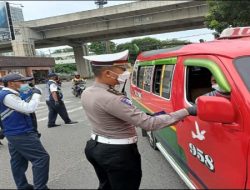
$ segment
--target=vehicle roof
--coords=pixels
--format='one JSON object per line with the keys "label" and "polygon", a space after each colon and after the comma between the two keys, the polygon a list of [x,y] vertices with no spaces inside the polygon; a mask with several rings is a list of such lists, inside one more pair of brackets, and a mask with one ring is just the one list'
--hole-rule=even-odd
{"label": "vehicle roof", "polygon": [[173,48],[164,49],[148,51],[140,53],[138,57],[137,58],[138,61],[148,61],[157,59],[161,59],[169,57],[174,57],[182,55],[201,55],[199,54],[205,55],[203,54],[210,55],[217,55],[227,57],[232,59],[238,57],[243,56],[250,55],[250,39],[248,36],[247,38],[231,39],[216,40],[208,42],[191,44],[182,46],[180,46]]}

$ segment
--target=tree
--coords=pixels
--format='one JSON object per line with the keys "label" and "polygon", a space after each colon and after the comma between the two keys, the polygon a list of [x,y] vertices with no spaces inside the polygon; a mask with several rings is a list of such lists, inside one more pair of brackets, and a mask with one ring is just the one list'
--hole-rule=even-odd
{"label": "tree", "polygon": [[130,43],[135,44],[139,47],[139,49],[142,51],[147,51],[157,49],[161,49],[162,45],[160,40],[154,38],[148,37],[146,37],[144,38],[131,40],[133,41]]}
{"label": "tree", "polygon": [[182,45],[188,44],[192,43],[186,40],[170,39],[172,40],[163,40],[161,43],[161,47],[164,48],[170,48]]}
{"label": "tree", "polygon": [[136,44],[133,44],[132,42],[128,42],[126,43],[120,44],[116,46],[116,52],[119,52],[124,51],[128,49],[129,51],[129,61],[130,63],[134,63],[139,52],[139,49]]}
{"label": "tree", "polygon": [[55,72],[58,73],[65,73],[70,74],[76,71],[77,71],[76,64],[56,64],[55,67]]}
{"label": "tree", "polygon": [[161,41],[157,39],[148,37],[140,39],[135,39],[130,42],[125,43],[117,45],[116,50],[116,52],[120,52],[125,50],[128,49],[130,54],[129,56],[130,58],[129,62],[134,63],[139,52],[136,46],[138,46],[139,50],[142,51],[146,51],[158,49],[174,47],[176,46],[190,43],[190,42],[182,40],[175,39],[169,40],[165,40]]}
{"label": "tree", "polygon": [[207,28],[214,29],[217,33],[221,33],[225,28],[231,27],[229,26],[236,27],[241,27],[250,25],[249,13],[250,7],[250,1],[242,0],[232,1],[212,0],[208,0],[209,9],[209,13],[206,17],[205,20],[205,24]]}
{"label": "tree", "polygon": [[[100,41],[96,42],[92,42],[90,46],[89,47],[90,52],[93,52],[98,55],[101,54],[105,54],[106,52],[106,45],[104,41]],[[115,43],[111,41],[109,41],[110,49],[111,53],[115,52]]]}

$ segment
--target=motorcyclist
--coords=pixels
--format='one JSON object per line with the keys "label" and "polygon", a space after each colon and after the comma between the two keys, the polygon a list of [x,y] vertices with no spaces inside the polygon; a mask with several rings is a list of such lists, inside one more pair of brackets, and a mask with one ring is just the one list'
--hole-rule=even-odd
{"label": "motorcyclist", "polygon": [[72,79],[73,86],[72,89],[76,91],[79,96],[80,92],[80,89],[78,85],[82,83],[85,83],[87,81],[85,80],[82,78],[81,78],[80,74],[76,73],[74,76],[74,79]]}
{"label": "motorcyclist", "polygon": [[74,80],[73,78],[72,81],[73,85],[76,85],[80,83],[85,82],[86,81],[82,78],[81,78],[80,74],[76,73],[74,76]]}

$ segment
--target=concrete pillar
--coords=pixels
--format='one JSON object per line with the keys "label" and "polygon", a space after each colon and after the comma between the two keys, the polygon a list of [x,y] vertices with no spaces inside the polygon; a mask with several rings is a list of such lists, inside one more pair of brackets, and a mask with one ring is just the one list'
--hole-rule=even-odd
{"label": "concrete pillar", "polygon": [[31,39],[31,31],[30,29],[25,27],[21,25],[16,25],[15,27],[14,25],[15,33],[15,40],[12,40],[11,42],[13,51],[15,56],[35,56],[36,53],[35,48],[34,40]]}
{"label": "concrete pillar", "polygon": [[73,48],[75,59],[77,67],[77,71],[82,77],[86,77],[88,78],[92,76],[89,61],[85,60],[83,57],[83,56],[88,55],[88,49],[87,44],[82,44],[84,45],[74,45],[72,46]]}
{"label": "concrete pillar", "polygon": [[35,48],[34,41],[22,41],[14,40],[11,42],[13,51],[15,56],[35,56],[36,52],[35,53]]}

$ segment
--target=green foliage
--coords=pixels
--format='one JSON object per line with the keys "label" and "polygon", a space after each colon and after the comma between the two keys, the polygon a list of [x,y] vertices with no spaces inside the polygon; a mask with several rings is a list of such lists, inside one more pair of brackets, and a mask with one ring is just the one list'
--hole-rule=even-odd
{"label": "green foliage", "polygon": [[58,73],[65,73],[69,74],[73,73],[77,70],[76,65],[77,64],[56,64],[55,67],[55,72]]}
{"label": "green foliage", "polygon": [[100,42],[102,41],[97,41],[99,42],[92,42],[90,46],[89,47],[89,51],[92,52],[93,52],[98,55],[101,54],[110,53],[114,53],[115,51],[115,43],[111,41],[108,41],[110,48],[110,52],[107,52],[106,49],[106,42],[104,41]]}
{"label": "green foliage", "polygon": [[140,50],[140,49],[137,45],[130,42],[125,42],[127,43],[120,44],[116,46],[116,52],[119,52],[124,51],[128,49],[129,51],[129,62],[134,63],[134,61],[135,61],[138,54]]}
{"label": "green foliage", "polygon": [[159,49],[163,46],[161,46],[161,41],[157,39],[148,37],[140,39],[136,39],[132,40],[132,42],[130,43],[135,44],[139,47],[139,49],[142,51],[147,51],[155,49]]}
{"label": "green foliage", "polygon": [[231,27],[230,26],[234,27],[238,27],[249,26],[250,24],[249,14],[250,6],[250,1],[242,0],[237,0],[231,1],[225,0],[227,1],[221,0],[207,0],[209,7],[209,13],[206,17],[205,20],[205,24],[207,28],[214,29],[217,33],[221,33],[225,28]]}
{"label": "green foliage", "polygon": [[165,40],[161,41],[161,48],[170,48],[182,45],[188,44],[192,43],[186,40],[170,39],[172,40]]}
{"label": "green foliage", "polygon": [[[135,39],[130,42],[125,43],[117,45],[116,50],[116,52],[120,52],[125,50],[128,49],[130,54],[129,57],[129,61],[132,63],[134,63],[139,52],[140,51],[146,51],[158,49],[174,47],[176,46],[190,43],[190,42],[182,40],[174,39],[170,40],[166,40],[160,41],[160,40],[153,38],[147,37],[145,38],[139,39]],[[139,51],[138,49],[139,47]]]}

